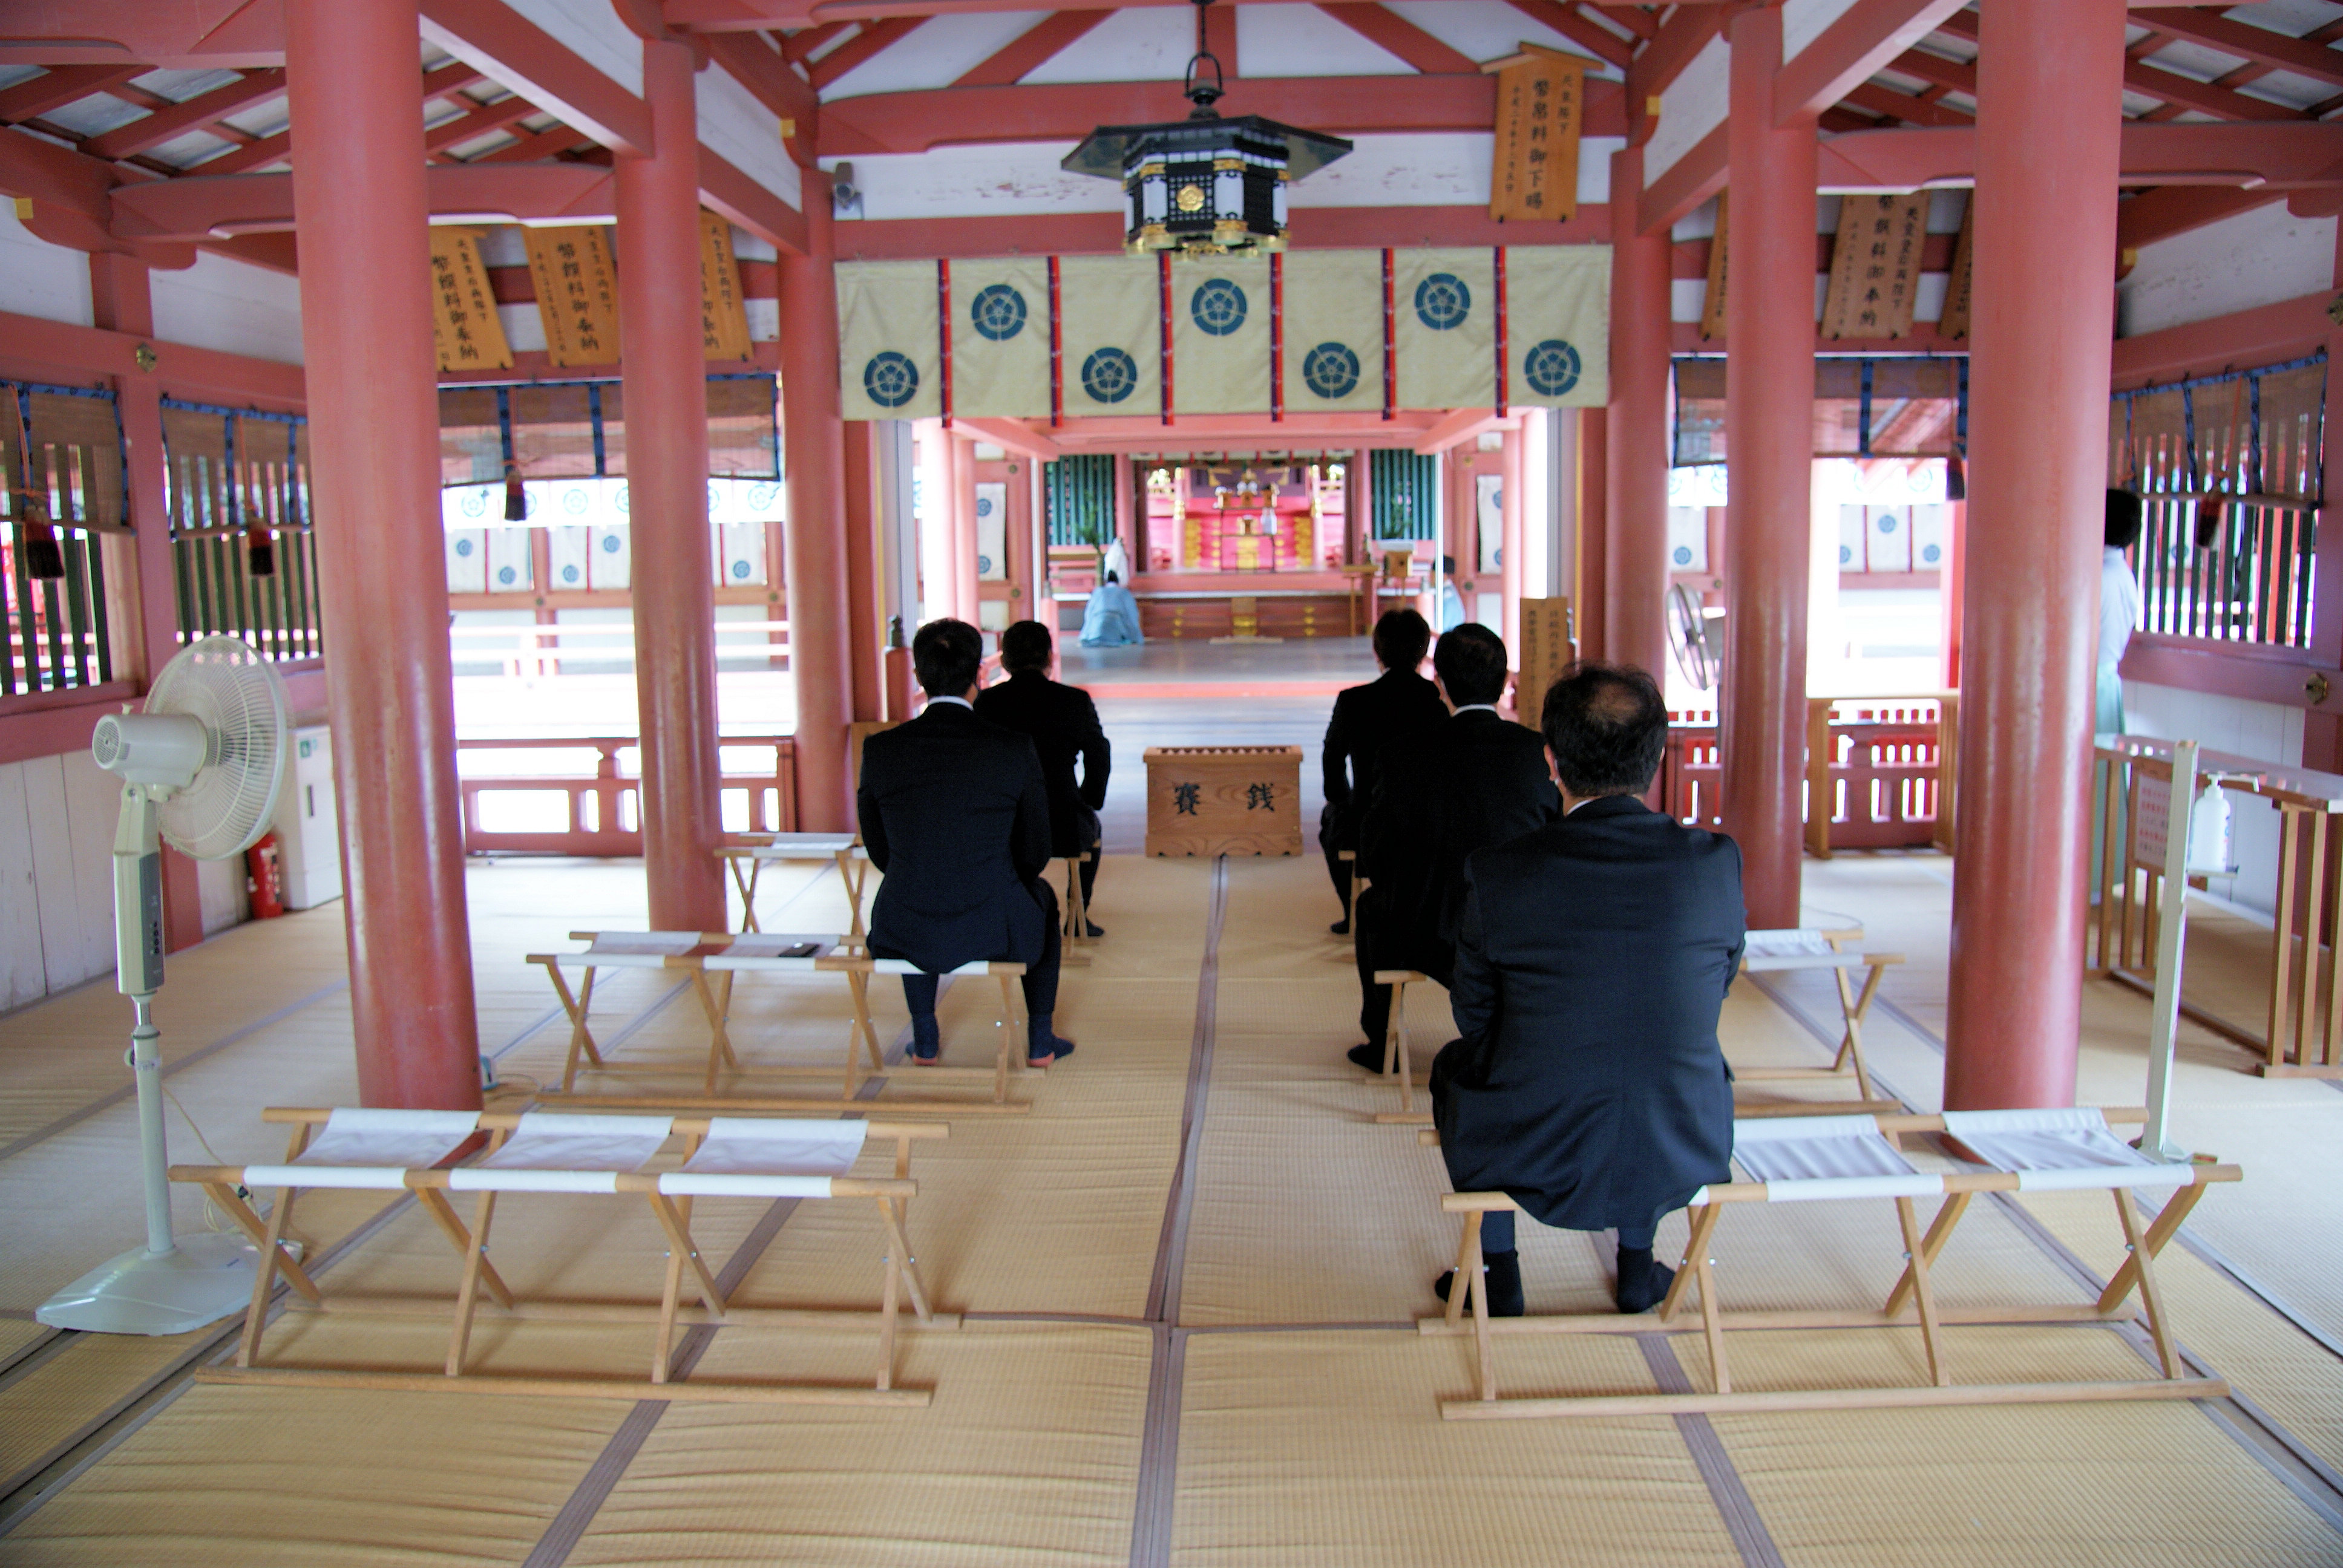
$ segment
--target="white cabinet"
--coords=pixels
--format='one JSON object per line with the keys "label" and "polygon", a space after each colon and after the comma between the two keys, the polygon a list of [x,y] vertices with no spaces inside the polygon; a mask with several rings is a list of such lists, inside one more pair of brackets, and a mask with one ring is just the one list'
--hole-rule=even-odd
{"label": "white cabinet", "polygon": [[275,818],[285,906],[289,910],[305,910],[343,896],[338,841],[338,822],[332,769],[330,730],[326,725],[294,729],[287,751],[286,775]]}

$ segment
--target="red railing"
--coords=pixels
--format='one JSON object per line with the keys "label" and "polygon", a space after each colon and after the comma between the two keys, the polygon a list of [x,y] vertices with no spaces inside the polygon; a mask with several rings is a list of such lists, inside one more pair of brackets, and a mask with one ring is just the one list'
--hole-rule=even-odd
{"label": "red railing", "polygon": [[[464,767],[461,779],[466,853],[533,852],[589,857],[629,857],[641,855],[638,740],[632,737],[529,737],[460,739],[458,749],[485,764],[478,774]],[[797,829],[793,739],[787,736],[728,736],[721,739],[721,808],[726,833],[789,831]],[[526,753],[528,762],[542,758],[546,765],[533,769],[494,757],[498,753]]]}
{"label": "red railing", "polygon": [[[1918,848],[1949,841],[1949,819],[1944,809],[1953,706],[1946,699],[1815,699],[1808,704],[1808,770],[1802,809],[1808,849],[1823,858],[1845,849]],[[1661,808],[1689,825],[1720,829],[1722,766],[1716,716],[1712,709],[1674,713],[1659,781]],[[1831,804],[1828,816],[1818,819],[1811,804],[1818,792]]]}

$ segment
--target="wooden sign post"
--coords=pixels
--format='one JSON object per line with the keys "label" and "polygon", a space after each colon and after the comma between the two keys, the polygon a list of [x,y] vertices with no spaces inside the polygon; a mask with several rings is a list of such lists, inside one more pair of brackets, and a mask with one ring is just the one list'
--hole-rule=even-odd
{"label": "wooden sign post", "polygon": [[433,287],[435,345],[438,369],[443,372],[509,368],[514,362],[478,246],[478,229],[436,226],[428,230]]}
{"label": "wooden sign post", "polygon": [[1297,855],[1302,851],[1300,772],[1302,747],[1148,747],[1142,754],[1147,770],[1148,809],[1145,851],[1149,856]]}
{"label": "wooden sign post", "polygon": [[1493,220],[1520,219],[1567,220],[1575,216],[1585,59],[1524,42],[1516,55],[1482,67],[1497,77],[1491,213]]}
{"label": "wooden sign post", "polygon": [[619,359],[618,311],[611,255],[606,232],[600,225],[573,227],[524,228],[523,232],[551,364],[557,367],[614,364]]}
{"label": "wooden sign post", "polygon": [[730,225],[727,219],[703,209],[700,215],[701,226],[700,264],[703,297],[703,327],[707,359],[737,362],[750,357],[750,342]]}
{"label": "wooden sign post", "polygon": [[1521,641],[1514,699],[1517,720],[1534,730],[1540,728],[1544,694],[1576,658],[1569,598],[1525,598],[1520,603]]}
{"label": "wooden sign post", "polygon": [[1830,338],[1899,338],[1910,334],[1925,244],[1929,193],[1844,196],[1823,317],[1824,335]]}
{"label": "wooden sign post", "polygon": [[1704,298],[1699,330],[1703,340],[1722,338],[1726,330],[1729,193],[1718,195],[1715,224],[1708,262]]}
{"label": "wooden sign post", "polygon": [[1973,196],[1966,205],[1953,258],[1939,327],[1940,334],[1946,338],[1965,339],[1969,336],[1975,201]]}

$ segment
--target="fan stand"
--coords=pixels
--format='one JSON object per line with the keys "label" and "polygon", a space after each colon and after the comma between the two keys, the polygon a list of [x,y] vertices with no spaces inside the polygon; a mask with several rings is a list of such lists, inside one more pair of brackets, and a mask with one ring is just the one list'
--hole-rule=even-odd
{"label": "fan stand", "polygon": [[241,1236],[206,1232],[175,1241],[171,1224],[158,1031],[151,1020],[151,1007],[162,977],[160,854],[156,801],[147,789],[133,785],[125,788],[114,852],[118,973],[135,1010],[131,1050],[140,1132],[146,1244],[122,1253],[65,1286],[35,1311],[36,1322],[52,1327],[97,1332],[167,1335],[196,1330],[242,1310],[251,1303],[258,1254]]}

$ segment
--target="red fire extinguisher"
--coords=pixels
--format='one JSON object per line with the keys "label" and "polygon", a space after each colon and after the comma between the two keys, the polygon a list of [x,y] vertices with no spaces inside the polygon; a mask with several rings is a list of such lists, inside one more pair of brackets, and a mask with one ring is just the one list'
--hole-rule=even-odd
{"label": "red fire extinguisher", "polygon": [[266,835],[247,850],[248,872],[247,887],[250,896],[251,916],[256,920],[280,917],[287,912],[283,900],[283,883],[277,837],[273,831]]}

